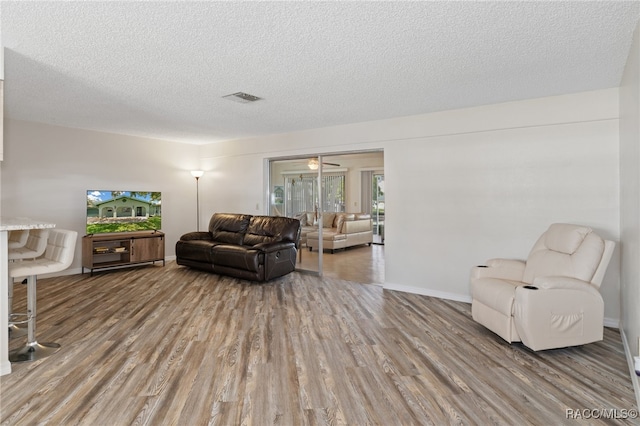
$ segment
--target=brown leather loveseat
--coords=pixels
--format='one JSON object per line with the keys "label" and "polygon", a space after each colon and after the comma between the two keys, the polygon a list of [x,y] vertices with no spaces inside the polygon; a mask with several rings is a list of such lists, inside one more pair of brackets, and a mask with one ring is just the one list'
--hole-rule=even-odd
{"label": "brown leather loveseat", "polygon": [[208,232],[191,232],[183,235],[176,244],[176,259],[178,264],[216,273],[254,281],[266,281],[294,271],[300,235],[300,220],[285,217],[257,216],[242,214],[214,213],[210,220]]}

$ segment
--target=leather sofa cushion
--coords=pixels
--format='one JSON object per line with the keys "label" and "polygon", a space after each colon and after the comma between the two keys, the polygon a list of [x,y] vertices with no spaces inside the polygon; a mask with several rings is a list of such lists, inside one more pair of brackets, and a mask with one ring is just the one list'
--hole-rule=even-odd
{"label": "leather sofa cushion", "polygon": [[209,231],[211,232],[213,241],[225,243],[242,245],[244,235],[247,231],[251,217],[253,216],[248,215],[244,215],[220,213],[215,213],[212,217],[209,224]]}
{"label": "leather sofa cushion", "polygon": [[214,270],[216,266],[225,266],[250,271],[258,271],[260,265],[263,261],[264,257],[263,253],[258,250],[253,250],[245,247],[234,245],[221,244],[213,247],[212,254],[215,260],[214,263]]}
{"label": "leather sofa cushion", "polygon": [[[366,219],[371,219],[371,215],[367,213],[327,212],[323,214],[323,228],[337,228],[339,232],[343,232],[342,228],[342,224],[347,221]],[[315,226],[318,224],[314,212],[304,212],[295,218],[301,221],[301,226]]]}
{"label": "leather sofa cushion", "polygon": [[299,220],[285,217],[253,216],[250,220],[246,235],[244,237],[244,246],[254,246],[258,244],[276,242],[297,242],[299,226]]}
{"label": "leather sofa cushion", "polygon": [[346,234],[351,234],[370,231],[372,230],[372,225],[370,220],[357,220],[355,221],[349,221],[344,223],[342,227],[342,232]]}
{"label": "leather sofa cushion", "polygon": [[301,227],[301,229],[300,238],[301,242],[306,242],[307,235],[311,232],[317,231],[317,227],[313,226],[303,226],[305,227]]}
{"label": "leather sofa cushion", "polygon": [[355,218],[355,214],[351,213],[341,213],[337,214],[334,222],[334,226],[337,230],[339,232],[344,232],[343,227],[344,222],[347,221],[353,221]]}
{"label": "leather sofa cushion", "polygon": [[[327,229],[323,229],[323,240],[328,241],[335,241],[344,240],[347,238],[346,234],[340,233],[334,228]],[[320,233],[316,232],[312,232],[307,235],[307,238],[318,239]]]}

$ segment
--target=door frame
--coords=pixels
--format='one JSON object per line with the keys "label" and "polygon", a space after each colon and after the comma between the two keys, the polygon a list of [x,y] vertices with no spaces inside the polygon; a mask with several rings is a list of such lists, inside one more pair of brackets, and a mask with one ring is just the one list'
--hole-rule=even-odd
{"label": "door frame", "polygon": [[[264,214],[270,215],[271,189],[274,185],[271,181],[271,166],[273,162],[292,160],[305,160],[311,158],[317,158],[319,165],[317,172],[317,187],[321,189],[323,172],[323,157],[338,157],[344,155],[367,153],[382,153],[384,157],[384,148],[377,148],[375,149],[367,149],[331,152],[302,154],[283,156],[265,157],[263,163],[263,177],[264,199],[263,197]],[[296,267],[296,271],[321,276],[323,275],[323,258],[324,254],[323,249],[322,226],[318,226],[319,237],[318,246],[318,271],[303,269]],[[320,207],[318,221],[321,225],[324,212],[322,209],[322,191],[318,190],[318,202]]]}

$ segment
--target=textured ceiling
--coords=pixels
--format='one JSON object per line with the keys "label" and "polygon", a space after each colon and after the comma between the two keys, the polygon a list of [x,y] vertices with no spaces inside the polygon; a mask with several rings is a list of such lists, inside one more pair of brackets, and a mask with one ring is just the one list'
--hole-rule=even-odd
{"label": "textured ceiling", "polygon": [[[640,9],[638,2],[196,2],[1,2],[2,43],[5,47],[5,111],[10,118],[194,143],[210,142],[372,120],[523,99],[614,87],[619,85]],[[252,104],[235,103],[221,97],[241,90],[264,99]]]}

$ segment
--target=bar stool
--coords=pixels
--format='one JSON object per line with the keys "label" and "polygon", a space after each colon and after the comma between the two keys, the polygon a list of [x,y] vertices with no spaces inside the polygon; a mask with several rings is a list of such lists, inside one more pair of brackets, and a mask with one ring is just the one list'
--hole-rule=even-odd
{"label": "bar stool", "polygon": [[77,237],[77,231],[58,229],[50,229],[45,254],[37,259],[15,262],[9,265],[9,274],[11,278],[27,276],[27,320],[28,328],[26,346],[9,353],[9,360],[16,363],[33,361],[41,359],[57,351],[61,346],[56,343],[38,343],[36,339],[36,307],[37,303],[36,286],[37,275],[57,272],[67,269],[73,261]]}
{"label": "bar stool", "polygon": [[[9,247],[8,254],[8,261],[16,261],[28,259],[34,259],[40,256],[44,253],[47,246],[47,242],[49,233],[49,229],[32,229],[34,230],[16,231],[12,231],[12,236],[16,242],[13,247]],[[13,314],[12,308],[13,300],[13,277],[9,276],[8,286],[9,337],[17,337],[27,335],[27,330],[16,325],[23,322],[14,321],[14,318],[22,314]],[[17,241],[24,239],[25,243],[18,246]],[[20,232],[22,235],[13,235],[14,232]]]}

